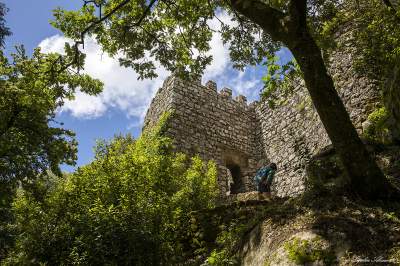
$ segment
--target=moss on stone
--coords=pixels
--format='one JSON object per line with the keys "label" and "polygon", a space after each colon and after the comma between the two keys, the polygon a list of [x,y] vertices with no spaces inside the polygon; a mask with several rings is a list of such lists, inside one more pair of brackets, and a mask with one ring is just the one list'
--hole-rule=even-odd
{"label": "moss on stone", "polygon": [[390,132],[388,122],[389,118],[389,114],[385,107],[380,107],[369,114],[368,119],[368,124],[363,132],[363,136],[366,140],[377,143],[383,143],[387,144],[391,142]]}
{"label": "moss on stone", "polygon": [[328,248],[323,246],[321,239],[317,237],[310,240],[295,238],[288,242],[283,246],[288,254],[289,259],[297,264],[303,264],[311,262],[322,261],[326,265],[332,265],[336,261],[336,257],[333,251]]}
{"label": "moss on stone", "polygon": [[392,261],[394,263],[399,265],[400,263],[400,246],[396,246],[398,247],[395,247],[391,249],[391,253],[389,257],[390,261]]}

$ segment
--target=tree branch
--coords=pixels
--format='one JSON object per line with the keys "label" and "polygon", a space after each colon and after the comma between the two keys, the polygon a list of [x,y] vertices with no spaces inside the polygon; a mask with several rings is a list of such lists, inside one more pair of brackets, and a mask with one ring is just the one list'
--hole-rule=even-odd
{"label": "tree branch", "polygon": [[255,23],[260,26],[269,33],[274,40],[280,41],[286,38],[287,34],[284,25],[285,14],[279,10],[275,9],[264,3],[258,0],[249,0],[245,1],[237,0],[229,0],[232,9],[247,17]]}
{"label": "tree branch", "polygon": [[[221,25],[225,25],[225,23],[219,19],[216,13],[215,12],[214,16],[220,23]],[[210,1],[211,0],[207,0],[208,4],[210,8],[210,10],[214,10]]]}
{"label": "tree branch", "polygon": [[294,23],[297,25],[292,25],[298,28],[306,28],[307,26],[306,18],[307,16],[307,0],[291,0],[289,4],[289,15],[292,21],[292,23]]}
{"label": "tree branch", "polygon": [[[190,55],[194,56],[192,55],[194,54],[190,46],[190,44],[186,39],[184,33],[183,34],[182,30],[180,26],[178,26],[178,29],[185,45],[186,47],[186,48],[190,54]],[[167,0],[165,3],[170,10],[171,10],[170,4]],[[191,33],[189,32],[188,36],[190,37]],[[179,10],[179,6],[175,6],[178,8]],[[192,29],[194,26],[193,24]]]}
{"label": "tree branch", "polygon": [[21,112],[21,110],[16,106],[18,105],[14,103],[13,106],[15,107],[11,115],[7,121],[4,128],[0,130],[0,138],[2,138],[7,132],[7,131],[15,125],[17,118]]}
{"label": "tree branch", "polygon": [[[129,3],[132,0],[125,0],[119,4],[103,17],[101,17],[97,20],[93,22],[80,33],[80,40],[76,41],[75,42],[74,46],[75,54],[73,61],[67,64],[59,70],[58,69],[57,73],[60,73],[64,71],[70,67],[78,63],[79,54],[79,50],[78,46],[81,45],[84,47],[84,38],[87,33],[96,26],[106,20],[119,10]],[[142,15],[139,19],[133,26],[139,26],[143,21],[150,11],[151,9],[157,1],[158,0],[151,0],[149,4],[144,11]],[[62,59],[61,55],[60,57],[57,61],[61,60]],[[87,4],[86,2],[84,3]]]}

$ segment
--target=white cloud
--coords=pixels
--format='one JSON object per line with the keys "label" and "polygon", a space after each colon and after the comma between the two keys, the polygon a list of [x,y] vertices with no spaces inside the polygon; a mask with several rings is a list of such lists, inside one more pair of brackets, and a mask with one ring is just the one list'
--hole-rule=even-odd
{"label": "white cloud", "polygon": [[[119,66],[118,60],[110,57],[101,51],[101,47],[92,39],[85,40],[85,49],[86,59],[84,72],[90,74],[92,77],[100,79],[104,84],[104,90],[99,96],[90,96],[78,91],[75,96],[75,99],[71,101],[66,101],[65,105],[62,107],[61,112],[69,112],[72,116],[86,119],[95,118],[103,115],[111,108],[115,108],[126,113],[130,117],[136,117],[142,120],[153,95],[162,84],[163,80],[168,76],[168,72],[162,67],[158,67],[157,72],[159,76],[155,79],[151,80],[137,80],[138,76],[132,69]],[[42,41],[39,45],[43,52],[55,52],[62,53],[64,49],[64,43],[71,40],[59,35],[55,35]]]}
{"label": "white cloud", "polygon": [[[125,112],[128,117],[137,118],[140,124],[142,122],[146,111],[151,100],[158,88],[162,86],[162,82],[166,79],[169,74],[163,67],[158,67],[157,72],[159,76],[152,80],[137,80],[138,76],[132,69],[121,67],[117,59],[111,58],[105,53],[101,52],[101,47],[96,43],[94,39],[87,39],[85,42],[85,47],[84,51],[86,55],[85,68],[84,72],[90,74],[92,77],[100,79],[104,84],[104,90],[99,96],[90,96],[78,91],[73,101],[66,101],[60,112],[69,112],[72,116],[84,119],[90,119],[102,116],[112,108]],[[249,68],[244,72],[237,71],[232,69],[232,62],[230,61],[228,47],[222,43],[220,34],[215,32],[210,44],[212,49],[210,52],[214,59],[211,65],[206,68],[203,78],[203,83],[211,79],[217,82],[219,89],[226,86],[232,88],[235,94],[242,94],[246,96],[251,100],[258,98],[258,94],[262,84],[260,80],[260,75],[253,69]],[[65,42],[71,42],[71,40],[59,35],[55,35],[44,40],[39,44],[43,52],[54,52],[63,53]],[[226,23],[231,24],[230,17],[225,13],[219,13],[218,18]],[[210,21],[210,26],[214,29],[219,29],[221,23],[215,18]]]}
{"label": "white cloud", "polygon": [[107,107],[100,97],[92,96],[86,94],[78,91],[75,96],[75,100],[71,101],[66,101],[62,109],[63,110],[68,111],[75,117],[95,118],[100,116],[106,112]]}
{"label": "white cloud", "polygon": [[230,24],[230,17],[226,12],[218,14],[218,18],[213,18],[209,23],[210,28],[215,31],[210,42],[211,51],[210,49],[209,55],[213,55],[213,61],[205,70],[204,79],[212,79],[217,78],[222,75],[230,68],[231,68],[231,64],[229,54],[228,46],[223,44],[223,42],[221,38],[221,34],[218,32],[221,28],[221,20],[224,23]]}
{"label": "white cloud", "polygon": [[230,59],[228,45],[223,43],[219,31],[221,27],[221,21],[225,24],[235,26],[235,22],[231,20],[231,17],[225,12],[219,12],[218,18],[213,18],[209,23],[210,26],[215,32],[210,43],[211,49],[210,53],[213,57],[213,62],[207,67],[203,76],[203,82],[207,82],[209,80],[214,80],[217,84],[219,88],[226,87],[230,87],[236,95],[241,94],[246,96],[250,102],[259,98],[259,92],[262,86],[261,76],[255,72],[256,67],[247,67],[244,71],[240,71],[233,69],[233,65]]}

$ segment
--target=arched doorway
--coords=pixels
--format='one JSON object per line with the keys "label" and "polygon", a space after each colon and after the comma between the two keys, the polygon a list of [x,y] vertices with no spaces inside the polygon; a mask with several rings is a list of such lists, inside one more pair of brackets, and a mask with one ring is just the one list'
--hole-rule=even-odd
{"label": "arched doorway", "polygon": [[241,193],[246,191],[245,177],[244,174],[247,170],[248,166],[248,156],[241,152],[231,149],[224,149],[223,156],[222,155],[224,165],[227,170],[227,183],[229,194],[234,194]]}
{"label": "arched doorway", "polygon": [[232,183],[230,185],[230,194],[236,194],[242,192],[244,187],[243,184],[243,178],[240,166],[236,164],[232,163],[230,163],[226,165],[227,168],[230,173],[232,179]]}

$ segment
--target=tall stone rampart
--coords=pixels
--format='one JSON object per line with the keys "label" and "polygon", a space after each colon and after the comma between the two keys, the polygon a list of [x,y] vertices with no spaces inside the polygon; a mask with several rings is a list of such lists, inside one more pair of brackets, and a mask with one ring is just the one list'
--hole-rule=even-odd
{"label": "tall stone rampart", "polygon": [[[272,188],[273,192],[279,196],[292,196],[300,193],[304,190],[305,168],[311,156],[330,143],[329,139],[309,96],[303,82],[294,83],[294,94],[287,99],[284,104],[272,109],[268,106],[267,102],[256,102],[248,105],[245,97],[240,95],[233,100],[231,89],[224,88],[218,92],[216,84],[210,80],[206,85],[202,85],[199,80],[190,82],[171,76],[166,81],[153,100],[145,119],[145,126],[153,124],[163,112],[170,109],[174,109],[174,114],[168,125],[168,133],[174,139],[177,150],[184,152],[190,155],[198,154],[205,160],[213,160],[217,163],[220,187],[222,193],[235,193],[253,190],[252,178],[256,171],[259,163],[275,162],[278,166],[278,172],[274,180]],[[351,32],[341,33],[341,48],[332,54],[329,64],[329,70],[339,94],[343,101],[358,132],[362,132],[364,123],[369,115],[377,106],[380,100],[380,93],[376,84],[364,77],[357,75],[353,68],[353,62],[351,42]]]}
{"label": "tall stone rampart", "polygon": [[[270,161],[277,162],[279,169],[271,189],[279,196],[292,196],[302,192],[306,175],[305,168],[311,156],[331,143],[308,94],[304,81],[294,85],[295,89],[293,95],[287,99],[286,103],[274,109],[270,109],[267,102],[256,103],[256,116],[260,123],[261,129],[261,148]],[[351,43],[351,31],[340,34],[340,48],[333,52],[328,63],[330,73],[335,83],[335,87],[344,104],[357,131],[361,134],[363,130],[363,124],[371,112],[376,109],[380,101],[380,90],[377,84],[367,78],[357,74],[353,66],[353,55]]]}
{"label": "tall stone rampart", "polygon": [[199,155],[206,160],[214,160],[217,164],[219,182],[222,194],[244,192],[253,189],[251,179],[257,168],[257,163],[263,156],[257,138],[260,134],[260,130],[255,111],[254,105],[249,106],[244,96],[240,95],[233,99],[231,90],[225,87],[218,93],[216,84],[211,81],[204,85],[197,81],[186,81],[172,75],[166,81],[153,100],[151,104],[145,119],[145,126],[153,124],[165,110],[173,109],[173,115],[168,124],[167,134],[173,137],[176,149],[189,155]]}

